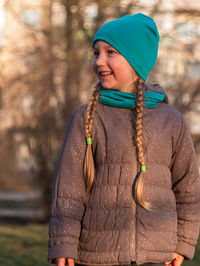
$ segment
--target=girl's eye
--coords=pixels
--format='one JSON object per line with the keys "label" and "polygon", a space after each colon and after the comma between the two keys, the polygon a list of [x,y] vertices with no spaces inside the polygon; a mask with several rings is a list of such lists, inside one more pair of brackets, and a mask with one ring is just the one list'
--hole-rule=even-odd
{"label": "girl's eye", "polygon": [[98,57],[99,53],[98,51],[94,51],[94,57]]}
{"label": "girl's eye", "polygon": [[113,50],[108,50],[108,54],[111,55],[115,53],[115,51]]}

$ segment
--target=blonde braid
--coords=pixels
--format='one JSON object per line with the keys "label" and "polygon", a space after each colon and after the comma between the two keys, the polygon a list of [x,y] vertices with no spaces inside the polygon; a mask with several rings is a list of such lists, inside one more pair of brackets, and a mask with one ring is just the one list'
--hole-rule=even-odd
{"label": "blonde braid", "polygon": [[88,105],[86,115],[85,130],[85,134],[87,141],[87,146],[84,164],[84,176],[86,184],[87,190],[89,192],[93,183],[95,172],[94,162],[92,148],[92,128],[94,117],[95,112],[96,110],[96,106],[99,94],[99,82],[92,90],[90,99]]}
{"label": "blonde braid", "polygon": [[146,170],[144,155],[143,144],[143,132],[142,123],[144,104],[144,98],[143,87],[144,83],[143,79],[139,78],[138,80],[136,92],[136,115],[137,113],[136,120],[136,142],[138,155],[138,159],[141,168],[139,176],[137,178],[135,188],[135,192],[136,198],[139,204],[146,209],[150,211],[151,207],[150,203],[144,201],[143,198],[143,174]]}

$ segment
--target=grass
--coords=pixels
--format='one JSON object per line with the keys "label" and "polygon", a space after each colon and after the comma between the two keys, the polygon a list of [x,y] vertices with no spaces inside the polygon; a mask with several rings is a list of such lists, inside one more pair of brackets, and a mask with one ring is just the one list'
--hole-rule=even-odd
{"label": "grass", "polygon": [[200,264],[200,236],[197,244],[195,253],[194,257],[192,261],[186,260],[184,261],[183,266],[199,266]]}
{"label": "grass", "polygon": [[[19,225],[8,225],[2,224],[4,225],[0,225],[0,265],[3,266],[48,266],[47,259],[47,252],[48,230],[48,225],[35,224]],[[200,240],[198,243],[193,261],[185,261],[183,266],[200,266]]]}
{"label": "grass", "polygon": [[30,224],[26,225],[0,225],[0,265],[5,266],[40,266],[49,265],[47,262],[47,249],[48,229],[47,225]]}

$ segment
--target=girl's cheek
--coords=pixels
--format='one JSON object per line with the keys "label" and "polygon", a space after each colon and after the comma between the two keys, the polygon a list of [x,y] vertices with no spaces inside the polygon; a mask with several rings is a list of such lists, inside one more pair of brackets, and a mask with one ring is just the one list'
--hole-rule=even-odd
{"label": "girl's cheek", "polygon": [[97,74],[96,60],[94,58],[92,64],[93,71]]}
{"label": "girl's cheek", "polygon": [[95,63],[95,57],[92,62],[92,66],[94,69]]}

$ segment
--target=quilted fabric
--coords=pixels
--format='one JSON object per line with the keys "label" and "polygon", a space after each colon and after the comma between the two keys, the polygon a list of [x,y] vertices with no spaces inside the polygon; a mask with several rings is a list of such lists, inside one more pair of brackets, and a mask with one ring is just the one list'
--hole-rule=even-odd
{"label": "quilted fabric", "polygon": [[[143,121],[144,145],[147,171],[143,173],[144,185],[144,199],[152,204],[154,210],[148,211],[139,206],[134,199],[134,183],[138,170],[135,141],[134,110],[107,106],[97,103],[97,109],[95,114],[93,130],[93,149],[96,174],[91,194],[87,197],[85,190],[85,185],[83,177],[83,168],[86,145],[84,127],[86,104],[73,113],[68,128],[60,158],[54,184],[51,208],[51,216],[49,228],[49,250],[48,259],[50,263],[55,263],[55,258],[62,257],[74,258],[77,263],[87,265],[107,265],[130,264],[132,260],[139,264],[150,262],[158,263],[171,260],[173,251],[179,253],[192,260],[199,232],[200,218],[200,184],[196,157],[190,135],[185,122],[180,112],[165,102],[152,109],[145,109]],[[147,85],[145,90],[156,91],[161,90],[158,85]]]}

